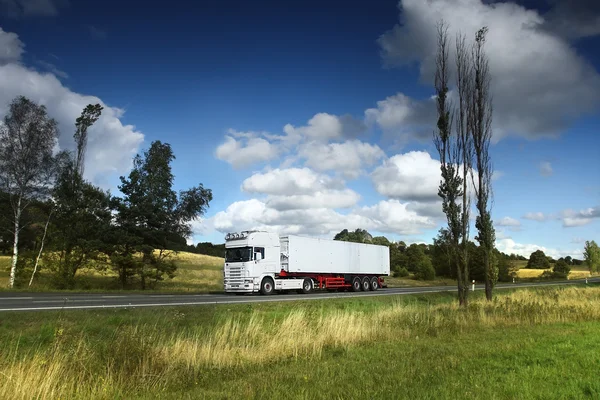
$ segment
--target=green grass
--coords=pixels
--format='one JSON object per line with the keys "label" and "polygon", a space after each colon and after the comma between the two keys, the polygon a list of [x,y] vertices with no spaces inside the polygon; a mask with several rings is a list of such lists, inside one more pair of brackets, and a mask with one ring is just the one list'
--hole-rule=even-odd
{"label": "green grass", "polygon": [[497,290],[495,301],[488,303],[476,291],[467,310],[459,309],[451,293],[277,303],[184,307],[0,314],[0,372],[4,377],[0,390],[0,398],[96,398],[100,399],[133,398],[173,399],[188,398],[383,398],[431,399],[478,398],[597,398],[600,394],[597,367],[600,362],[600,286],[582,287]]}

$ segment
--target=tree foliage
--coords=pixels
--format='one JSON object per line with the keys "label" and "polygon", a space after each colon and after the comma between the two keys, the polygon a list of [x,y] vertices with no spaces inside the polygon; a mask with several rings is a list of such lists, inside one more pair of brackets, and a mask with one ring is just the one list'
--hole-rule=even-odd
{"label": "tree foliage", "polygon": [[586,264],[591,272],[600,272],[600,248],[596,242],[593,240],[591,241],[586,241],[584,248],[584,259]]}
{"label": "tree foliage", "polygon": [[56,171],[53,150],[57,142],[59,134],[56,121],[48,116],[45,106],[36,104],[23,96],[19,96],[10,103],[8,112],[0,129],[0,190],[7,194],[11,207],[13,243],[13,250],[9,286],[13,288],[18,261],[19,235],[25,225],[22,219],[23,213],[32,202],[46,198]]}
{"label": "tree foliage", "polygon": [[527,264],[527,268],[536,269],[546,269],[550,268],[550,263],[544,252],[541,250],[536,250],[531,254]]}

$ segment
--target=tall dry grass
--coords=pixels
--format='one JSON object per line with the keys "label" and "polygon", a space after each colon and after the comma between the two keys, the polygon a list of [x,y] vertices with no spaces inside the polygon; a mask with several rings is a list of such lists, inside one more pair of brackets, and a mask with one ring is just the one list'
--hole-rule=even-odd
{"label": "tall dry grass", "polygon": [[133,393],[167,390],[170,386],[190,384],[205,369],[256,365],[298,357],[319,358],[325,349],[343,347],[380,340],[410,340],[414,337],[450,335],[462,332],[491,327],[600,320],[600,288],[571,288],[520,290],[497,295],[494,301],[474,300],[465,311],[453,303],[427,305],[396,302],[381,305],[371,311],[341,310],[325,307],[317,311],[299,305],[282,316],[254,311],[248,316],[240,315],[228,317],[210,329],[201,326],[181,332],[171,332],[169,327],[142,325],[120,328],[115,332],[111,342],[102,347],[94,347],[83,333],[69,341],[57,334],[51,347],[21,354],[16,343],[7,344],[8,353],[0,352],[0,369],[3,383],[0,387],[0,398],[21,399],[94,398],[117,398]]}

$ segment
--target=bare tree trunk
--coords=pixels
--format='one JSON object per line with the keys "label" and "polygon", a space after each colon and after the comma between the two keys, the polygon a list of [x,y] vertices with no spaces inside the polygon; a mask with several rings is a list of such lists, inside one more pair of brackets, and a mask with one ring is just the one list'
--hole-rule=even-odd
{"label": "bare tree trunk", "polygon": [[51,210],[46,223],[45,226],[40,248],[34,267],[31,278],[29,282],[29,287],[31,286],[36,272],[38,267],[39,261],[42,254],[46,235],[49,223],[53,210],[52,208]]}
{"label": "bare tree trunk", "polygon": [[20,220],[22,211],[21,207],[22,201],[22,197],[20,194],[19,196],[15,212],[14,231],[14,235],[13,252],[11,268],[10,274],[9,287],[13,289],[14,285],[18,259],[18,245],[20,229]]}

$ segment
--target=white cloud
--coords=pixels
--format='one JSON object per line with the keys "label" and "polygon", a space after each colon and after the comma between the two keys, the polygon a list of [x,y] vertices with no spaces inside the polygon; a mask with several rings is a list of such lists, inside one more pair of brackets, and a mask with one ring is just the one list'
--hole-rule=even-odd
{"label": "white cloud", "polygon": [[545,177],[549,176],[553,174],[553,170],[550,162],[544,161],[546,162],[541,162],[539,165],[540,174]]}
{"label": "white cloud", "polygon": [[225,139],[225,142],[218,146],[215,152],[215,156],[219,159],[227,162],[235,168],[244,168],[256,163],[269,161],[277,157],[279,149],[267,140],[258,136],[253,133],[240,133],[230,129],[229,134]]}
{"label": "white cloud", "polygon": [[346,189],[342,190],[330,190],[318,191],[311,194],[307,194],[284,196],[271,196],[266,201],[267,206],[276,210],[281,211],[297,209],[304,209],[321,208],[332,209],[349,208],[355,206],[361,198],[354,190]]}
{"label": "white cloud", "polygon": [[586,225],[590,223],[595,219],[600,218],[600,205],[595,207],[591,207],[583,210],[578,211],[570,210],[565,210],[561,212],[561,216],[563,223],[563,227],[574,227]]}
{"label": "white cloud", "polygon": [[289,136],[305,137],[311,140],[322,140],[339,139],[345,137],[356,137],[367,129],[362,121],[357,120],[348,115],[340,117],[326,113],[318,113],[309,120],[307,126],[295,127],[290,124],[285,125],[284,132]]}
{"label": "white cloud", "polygon": [[212,219],[212,225],[217,231],[224,233],[232,230],[257,229],[265,229],[283,234],[331,235],[345,229],[355,229],[359,228],[376,231],[407,235],[420,233],[424,229],[430,229],[435,227],[435,222],[429,218],[418,215],[414,212],[407,209],[406,205],[396,200],[382,201],[373,206],[358,208],[347,214],[342,214],[331,209],[321,208],[286,210],[281,211],[271,208],[263,202],[256,199],[232,203],[227,209],[216,214]]}
{"label": "white cloud", "polygon": [[396,155],[385,161],[382,166],[376,168],[371,177],[376,190],[383,195],[395,199],[423,201],[435,201],[440,198],[437,194],[441,176],[440,169],[440,164],[438,160],[432,159],[428,152],[421,151],[413,151],[408,153]]}
{"label": "white cloud", "polygon": [[360,173],[362,166],[372,166],[376,162],[385,157],[383,150],[378,146],[356,140],[352,140],[341,143],[320,144],[315,142],[311,142],[300,147],[298,156],[306,160],[306,165],[318,171],[339,171],[348,177],[357,177]]}
{"label": "white cloud", "polygon": [[545,221],[548,217],[541,212],[530,212],[521,217],[524,219],[533,220],[541,222],[541,221]]}
{"label": "white cloud", "polygon": [[257,173],[244,180],[242,184],[242,190],[251,193],[257,193],[273,195],[301,195],[314,193],[316,191],[327,189],[339,189],[343,188],[343,182],[332,178],[326,175],[319,174],[308,168],[290,168],[288,169],[276,169],[263,173]]}
{"label": "white cloud", "polygon": [[[104,108],[101,117],[89,130],[88,144],[85,162],[85,177],[93,182],[106,188],[110,187],[108,178],[112,175],[125,173],[131,167],[132,159],[144,139],[143,134],[135,129],[133,125],[124,125],[121,121],[124,111],[118,108],[108,106],[97,97],[76,93],[65,87],[54,75],[49,73],[42,74],[18,63],[18,59],[13,57],[6,65],[0,65],[0,118],[4,118],[8,110],[9,103],[17,96],[22,95],[39,104],[46,105],[49,115],[57,120],[60,132],[59,145],[62,149],[74,149],[73,137],[75,121],[87,104],[100,103]],[[1,44],[6,33],[2,31],[0,35]]]}
{"label": "white cloud", "polygon": [[505,227],[520,227],[522,223],[518,220],[511,217],[505,217],[496,222],[495,220],[495,225]]}
{"label": "white cloud", "polygon": [[[422,81],[432,83],[435,66],[436,36],[435,24],[442,18],[450,24],[450,39],[460,29],[471,42],[477,29],[485,25],[489,28],[486,44],[486,49],[490,62],[494,108],[494,141],[511,134],[531,138],[555,136],[582,114],[597,110],[600,99],[600,76],[591,64],[582,58],[564,38],[543,28],[544,20],[537,12],[512,3],[485,4],[480,0],[403,0],[399,3],[402,10],[400,24],[381,36],[378,41],[383,53],[384,63],[389,66],[402,66],[419,62]],[[450,56],[453,60],[454,45],[450,45]],[[405,101],[409,108],[416,106],[409,101]],[[427,100],[421,107],[432,106]],[[455,63],[450,62],[452,76]],[[406,110],[399,115],[411,114]],[[435,118],[430,125],[433,130]]]}
{"label": "white cloud", "polygon": [[534,251],[541,250],[547,255],[557,259],[561,257],[571,256],[575,258],[581,258],[582,254],[581,250],[577,249],[568,249],[570,250],[549,248],[533,244],[524,244],[515,242],[512,238],[504,238],[502,239],[496,239],[496,245],[497,249],[502,252],[508,254],[512,254],[512,253],[523,256],[528,258]]}
{"label": "white cloud", "polygon": [[19,38],[17,34],[11,32],[7,32],[0,28],[0,65],[15,62],[19,62],[24,51],[24,44]]}
{"label": "white cloud", "polygon": [[401,93],[399,93],[377,102],[377,108],[370,108],[365,111],[365,119],[369,125],[377,124],[388,136],[393,137],[402,145],[411,140],[417,140],[423,142],[431,140],[432,131],[432,127],[436,119],[435,103],[433,99],[423,102],[416,101]]}

